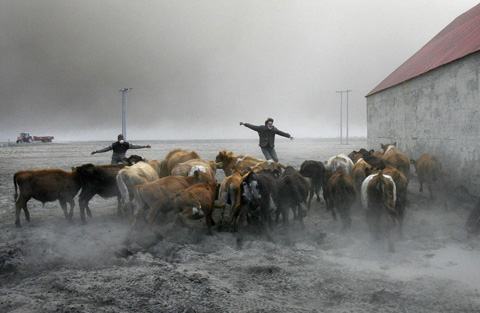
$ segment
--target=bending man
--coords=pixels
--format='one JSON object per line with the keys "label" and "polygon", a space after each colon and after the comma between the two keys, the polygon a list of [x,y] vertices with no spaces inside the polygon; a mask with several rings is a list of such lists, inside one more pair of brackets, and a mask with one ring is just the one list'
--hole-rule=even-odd
{"label": "bending man", "polygon": [[133,145],[128,142],[124,141],[124,138],[122,134],[118,134],[118,140],[109,146],[103,149],[98,150],[91,153],[93,155],[97,153],[101,153],[106,152],[113,150],[112,156],[111,163],[112,164],[124,163],[126,156],[126,151],[130,149],[134,149],[151,148],[150,145],[141,146],[143,145]]}
{"label": "bending man", "polygon": [[272,118],[268,118],[263,125],[258,126],[247,123],[240,122],[240,125],[246,126],[246,127],[258,132],[259,138],[259,145],[261,148],[262,152],[267,160],[273,160],[278,163],[278,158],[276,152],[274,148],[275,135],[279,135],[293,140],[293,137],[289,134],[281,131],[272,125],[274,121]]}

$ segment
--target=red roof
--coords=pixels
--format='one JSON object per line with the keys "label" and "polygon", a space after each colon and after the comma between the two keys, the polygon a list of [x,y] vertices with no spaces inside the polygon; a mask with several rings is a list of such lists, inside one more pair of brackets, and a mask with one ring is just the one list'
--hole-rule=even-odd
{"label": "red roof", "polygon": [[458,17],[447,26],[424,46],[373,89],[367,96],[371,95],[409,80],[441,66],[471,54],[480,50],[480,3]]}

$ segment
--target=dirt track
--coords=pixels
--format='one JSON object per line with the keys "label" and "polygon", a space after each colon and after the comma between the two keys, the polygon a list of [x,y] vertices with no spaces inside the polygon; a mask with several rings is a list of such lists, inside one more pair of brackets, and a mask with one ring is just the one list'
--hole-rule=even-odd
{"label": "dirt track", "polygon": [[[405,224],[405,237],[398,242],[396,254],[389,254],[383,245],[370,240],[361,208],[354,209],[353,227],[346,235],[340,231],[341,225],[325,212],[323,203],[316,203],[307,216],[305,230],[295,224],[288,228],[278,227],[273,234],[274,242],[258,236],[248,229],[239,234],[215,232],[213,236],[205,236],[205,225],[199,221],[186,228],[170,223],[163,228],[163,239],[146,252],[140,252],[126,258],[118,257],[129,227],[115,217],[115,201],[95,198],[91,205],[94,216],[85,227],[78,223],[78,210],[73,225],[65,221],[57,203],[46,204],[44,209],[39,203],[30,203],[32,222],[17,230],[13,224],[11,173],[30,164],[50,166],[56,162],[39,163],[46,154],[30,154],[15,161],[10,150],[0,152],[2,203],[0,209],[0,312],[476,312],[480,311],[480,247],[475,239],[466,239],[464,223],[473,204],[441,195],[433,202],[419,192],[414,178],[409,188],[409,202]],[[68,151],[89,150],[83,146],[52,147],[53,160],[63,159],[62,167],[85,160],[86,156],[64,160]],[[301,159],[280,148],[291,164],[298,166]],[[196,148],[210,159],[220,144],[210,144],[207,152]],[[317,159],[322,159],[339,150],[324,148]],[[302,158],[313,158],[313,151],[306,150]]]}

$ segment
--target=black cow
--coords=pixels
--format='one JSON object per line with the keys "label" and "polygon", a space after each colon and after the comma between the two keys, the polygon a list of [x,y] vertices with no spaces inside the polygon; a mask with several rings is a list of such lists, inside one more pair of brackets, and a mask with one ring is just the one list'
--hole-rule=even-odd
{"label": "black cow", "polygon": [[92,216],[90,209],[88,206],[89,201],[97,194],[103,198],[117,197],[117,211],[119,215],[121,214],[120,201],[120,194],[117,185],[116,177],[120,169],[121,169],[126,165],[132,165],[145,159],[137,155],[133,155],[126,159],[126,164],[104,165],[84,164],[78,167],[74,168],[79,176],[81,183],[81,191],[79,197],[80,216],[83,223],[86,222],[85,213],[85,209],[88,216]]}
{"label": "black cow", "polygon": [[275,199],[277,208],[276,215],[276,221],[278,222],[280,213],[283,217],[283,223],[288,224],[288,215],[289,207],[293,211],[295,219],[298,219],[303,225],[303,218],[306,214],[305,210],[301,207],[306,204],[309,191],[309,183],[301,174],[289,165],[277,182],[277,187],[278,193]]}
{"label": "black cow", "polygon": [[313,196],[316,194],[317,200],[319,203],[320,199],[319,193],[323,185],[325,174],[325,167],[323,163],[318,161],[310,160],[306,160],[301,164],[300,173],[302,175],[305,177],[310,178],[311,183],[310,184],[309,196],[308,203],[308,209],[310,209]]}
{"label": "black cow", "polygon": [[251,171],[243,181],[241,186],[242,198],[242,202],[248,209],[248,214],[254,217],[258,217],[266,230],[271,224],[271,199],[276,199],[277,195],[276,174],[269,171],[261,171],[257,173]]}

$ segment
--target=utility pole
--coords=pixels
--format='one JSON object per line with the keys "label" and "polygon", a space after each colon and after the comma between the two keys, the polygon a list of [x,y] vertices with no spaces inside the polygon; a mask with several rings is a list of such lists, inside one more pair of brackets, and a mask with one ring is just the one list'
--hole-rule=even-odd
{"label": "utility pole", "polygon": [[346,97],[346,144],[350,143],[349,142],[349,93],[352,91],[348,89],[346,91],[345,89]]}
{"label": "utility pole", "polygon": [[344,91],[342,89],[341,91],[337,91],[335,92],[340,94],[341,101],[340,104],[340,144],[343,144],[343,93]]}
{"label": "utility pole", "polygon": [[340,90],[335,92],[340,94],[341,103],[340,101],[340,144],[344,144],[343,139],[343,94],[346,93],[346,137],[345,144],[348,144],[349,140],[349,93],[352,91],[348,89],[344,90]]}
{"label": "utility pole", "polygon": [[122,94],[122,135],[124,136],[124,140],[127,140],[126,124],[127,112],[127,100],[128,92],[133,88],[122,88],[119,90]]}

